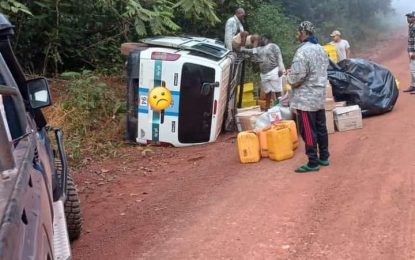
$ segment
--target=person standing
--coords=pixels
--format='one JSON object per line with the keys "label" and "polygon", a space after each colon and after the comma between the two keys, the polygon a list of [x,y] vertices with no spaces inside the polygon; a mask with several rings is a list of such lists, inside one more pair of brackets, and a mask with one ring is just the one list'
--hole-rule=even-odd
{"label": "person standing", "polygon": [[415,11],[412,12],[407,14],[406,15],[409,28],[408,31],[408,52],[410,64],[411,82],[411,83],[408,89],[404,90],[404,92],[411,92],[411,94],[415,94]]}
{"label": "person standing", "polygon": [[319,171],[320,165],[325,166],[329,166],[329,159],[328,134],[326,126],[325,107],[324,107],[327,79],[327,70],[329,63],[328,57],[322,46],[318,44],[317,39],[314,35],[315,30],[313,24],[308,21],[304,21],[299,26],[297,34],[297,40],[301,43],[294,56],[291,69],[287,71],[287,79],[292,88],[290,103],[291,108],[295,110],[297,115],[297,122],[300,133],[305,143],[306,154],[309,162],[299,167],[295,171],[299,173],[314,171]]}
{"label": "person standing", "polygon": [[345,59],[350,59],[350,53],[351,53],[350,49],[350,45],[348,41],[341,38],[341,32],[337,30],[336,30],[332,32],[331,36],[333,40],[330,44],[331,44],[336,46],[338,61],[339,62]]}
{"label": "person standing", "polygon": [[239,8],[235,11],[235,15],[227,20],[225,27],[225,34],[224,39],[226,48],[232,51],[233,50],[232,45],[233,40],[234,36],[245,31],[243,25],[244,20],[245,16],[245,12],[243,8]]}
{"label": "person standing", "polygon": [[265,94],[266,102],[265,108],[267,111],[270,107],[271,99],[274,95],[275,100],[281,95],[282,91],[282,80],[281,76],[285,73],[285,68],[281,51],[278,45],[271,42],[270,36],[264,34],[261,38],[259,47],[251,49],[241,49],[245,52],[248,52],[254,55],[255,61],[259,64],[262,89]]}

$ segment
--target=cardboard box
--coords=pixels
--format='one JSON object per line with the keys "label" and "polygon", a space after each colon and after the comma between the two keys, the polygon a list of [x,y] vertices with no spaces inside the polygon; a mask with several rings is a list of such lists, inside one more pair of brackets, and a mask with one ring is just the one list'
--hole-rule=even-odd
{"label": "cardboard box", "polygon": [[325,110],[332,110],[336,108],[336,103],[333,98],[326,98],[325,103]]}
{"label": "cardboard box", "polygon": [[255,121],[256,123],[257,118],[263,114],[263,112],[254,110],[249,111],[249,110],[237,114],[236,116],[236,120],[237,128],[239,132],[243,131],[247,131],[254,130],[255,126]]}
{"label": "cardboard box", "polygon": [[331,85],[329,81],[327,81],[326,90],[326,98],[333,98],[332,86]]}
{"label": "cardboard box", "polygon": [[334,119],[333,110],[326,110],[326,125],[328,133],[328,134],[332,134],[335,133],[335,128]]}
{"label": "cardboard box", "polygon": [[252,107],[241,108],[237,109],[237,114],[248,111],[252,111],[261,112],[260,106],[250,106]]}
{"label": "cardboard box", "polygon": [[362,128],[362,116],[360,107],[357,105],[354,106],[338,107],[334,110],[334,118],[336,127],[338,131],[345,131]]}
{"label": "cardboard box", "polygon": [[348,104],[347,103],[346,101],[342,101],[340,102],[335,102],[335,107],[344,107]]}

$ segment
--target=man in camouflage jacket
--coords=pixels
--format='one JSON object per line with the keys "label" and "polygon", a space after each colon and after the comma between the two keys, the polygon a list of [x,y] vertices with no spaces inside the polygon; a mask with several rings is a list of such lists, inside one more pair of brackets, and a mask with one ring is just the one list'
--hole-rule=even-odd
{"label": "man in camouflage jacket", "polygon": [[308,159],[308,163],[295,170],[300,173],[320,170],[320,165],[325,166],[329,166],[328,135],[326,126],[325,107],[324,108],[327,79],[327,69],[329,62],[328,57],[323,48],[317,43],[317,39],[314,35],[314,27],[312,23],[305,21],[300,24],[296,39],[301,43],[297,50],[293,59],[292,66],[288,73],[288,81],[293,88],[290,103],[291,108],[297,111],[297,123],[299,127],[300,133],[305,142],[306,152]]}

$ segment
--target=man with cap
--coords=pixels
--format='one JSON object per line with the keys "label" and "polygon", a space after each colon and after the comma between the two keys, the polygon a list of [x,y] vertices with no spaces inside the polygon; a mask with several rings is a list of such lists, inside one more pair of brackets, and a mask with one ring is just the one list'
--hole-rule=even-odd
{"label": "man with cap", "polygon": [[406,14],[409,27],[408,32],[408,52],[410,63],[411,83],[408,89],[404,90],[404,92],[411,92],[411,94],[415,94],[415,11],[412,12],[407,14]]}
{"label": "man with cap", "polygon": [[328,134],[326,126],[325,107],[325,101],[327,78],[327,70],[329,63],[328,57],[322,46],[319,45],[317,39],[314,35],[315,31],[313,24],[309,21],[305,21],[300,24],[297,34],[297,39],[300,43],[292,62],[292,67],[287,72],[288,83],[292,86],[292,91],[290,101],[290,105],[292,109],[296,110],[298,127],[301,135],[305,143],[305,150],[308,157],[308,162],[294,171],[302,173],[320,170],[320,166],[329,166]]}
{"label": "man with cap", "polygon": [[339,62],[345,59],[350,59],[350,45],[348,41],[343,39],[341,39],[341,32],[337,30],[336,30],[332,32],[331,36],[333,40],[331,43],[331,44],[336,46],[338,62]]}
{"label": "man with cap", "polygon": [[[224,39],[226,48],[232,51],[233,50],[232,45],[233,40],[234,36],[245,31],[243,25],[244,19],[246,14],[243,8],[239,8],[235,11],[235,15],[227,20],[225,27],[225,34]],[[242,34],[246,37],[247,34]]]}

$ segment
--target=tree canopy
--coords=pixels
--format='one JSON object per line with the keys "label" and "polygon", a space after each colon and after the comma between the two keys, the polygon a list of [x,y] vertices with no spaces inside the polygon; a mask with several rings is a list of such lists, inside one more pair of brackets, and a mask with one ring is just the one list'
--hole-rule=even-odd
{"label": "tree canopy", "polygon": [[54,0],[32,1],[3,0],[0,4],[0,12],[7,14],[16,27],[15,47],[27,71],[38,73],[53,73],[69,70],[79,70],[83,68],[102,68],[110,70],[116,65],[123,64],[118,48],[122,42],[135,41],[145,36],[162,35],[195,35],[223,39],[223,32],[226,19],[232,16],[237,7],[244,7],[247,13],[246,27],[251,32],[270,35],[281,46],[286,58],[290,58],[295,46],[294,39],[296,24],[301,20],[309,20],[316,24],[321,40],[325,41],[330,31],[336,29],[342,30],[349,40],[363,40],[368,31],[376,33],[379,28],[377,17],[391,11],[391,0],[351,0],[347,1],[331,0],[211,0],[103,0],[91,1],[69,0]]}

